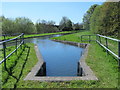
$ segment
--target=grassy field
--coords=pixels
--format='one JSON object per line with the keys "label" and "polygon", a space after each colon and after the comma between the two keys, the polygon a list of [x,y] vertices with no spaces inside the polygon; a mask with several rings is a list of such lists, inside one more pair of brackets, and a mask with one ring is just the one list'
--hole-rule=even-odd
{"label": "grassy field", "polygon": [[[96,81],[92,80],[86,81],[81,80],[77,81],[55,82],[49,82],[31,81],[25,81],[23,80],[30,71],[35,64],[37,63],[37,59],[34,48],[34,44],[29,44],[31,43],[26,44],[27,47],[24,48],[24,52],[22,52],[22,49],[19,49],[17,56],[15,53],[11,58],[10,57],[7,63],[9,68],[9,73],[7,73],[4,69],[4,65],[2,65],[3,69],[2,70],[2,87],[5,88],[114,88],[118,87],[118,70],[117,66],[118,66],[116,59],[111,56],[112,55],[107,55],[105,50],[101,47],[95,42],[90,42],[91,46],[90,44],[88,55],[86,61],[86,62],[90,67],[98,78],[100,80]],[[80,35],[91,34],[92,34],[91,32],[87,31],[83,32],[81,32],[73,34],[63,36],[59,37],[52,38],[52,39],[63,40],[78,42],[81,42],[80,40]],[[12,49],[11,47],[11,50],[8,50],[8,52],[11,51]],[[89,43],[87,42],[82,42],[83,43]],[[92,38],[95,39],[95,38],[96,37]]]}

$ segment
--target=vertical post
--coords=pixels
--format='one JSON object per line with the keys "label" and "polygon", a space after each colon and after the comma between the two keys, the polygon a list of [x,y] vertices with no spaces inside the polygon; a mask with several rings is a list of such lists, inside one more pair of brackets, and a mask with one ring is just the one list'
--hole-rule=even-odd
{"label": "vertical post", "polygon": [[77,76],[79,76],[79,72],[80,74],[79,69],[79,62],[76,64],[78,64],[77,67]]}
{"label": "vertical post", "polygon": [[99,35],[99,41],[101,44],[101,37]]}
{"label": "vertical post", "polygon": [[17,37],[16,40],[16,46],[15,44],[16,48],[16,55],[17,53]]}
{"label": "vertical post", "polygon": [[6,63],[6,44],[7,43],[3,42],[3,48],[4,60],[4,66],[5,70],[7,70]]}
{"label": "vertical post", "polygon": [[23,43],[24,45],[24,32],[22,36]]}
{"label": "vertical post", "polygon": [[43,75],[46,76],[46,62],[44,62],[43,67]]}
{"label": "vertical post", "polygon": [[[107,38],[105,38],[106,42],[106,46],[108,49],[108,42]],[[106,51],[108,55],[108,50],[106,50]]]}
{"label": "vertical post", "polygon": [[81,37],[81,43],[82,41],[82,35]]}
{"label": "vertical post", "polygon": [[20,41],[21,46],[20,46],[22,50],[22,43],[21,45],[22,40],[21,39],[22,39],[20,35]]}
{"label": "vertical post", "polygon": [[81,65],[80,67],[80,62],[78,62],[77,74],[77,76],[82,76],[83,72]]}
{"label": "vertical post", "polygon": [[4,41],[5,39],[5,35],[3,35],[4,37]]}
{"label": "vertical post", "polygon": [[118,65],[120,71],[120,39],[118,42],[118,57],[119,55],[118,63],[119,67]]}
{"label": "vertical post", "polygon": [[91,40],[91,37],[90,39],[91,35],[89,35],[89,44]]}
{"label": "vertical post", "polygon": [[98,35],[96,33],[96,43],[98,40]]}
{"label": "vertical post", "polygon": [[25,49],[24,46],[25,48],[24,41],[24,32],[22,36],[23,46],[23,52]]}

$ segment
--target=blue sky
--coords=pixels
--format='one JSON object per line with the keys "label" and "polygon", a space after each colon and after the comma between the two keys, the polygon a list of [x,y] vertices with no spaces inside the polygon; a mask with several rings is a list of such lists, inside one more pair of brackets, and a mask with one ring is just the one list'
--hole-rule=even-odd
{"label": "blue sky", "polygon": [[27,17],[33,21],[35,23],[38,19],[43,20],[43,19],[49,21],[47,20],[52,20],[56,22],[56,24],[59,24],[60,21],[63,16],[65,16],[69,18],[72,22],[77,23],[77,22],[81,23],[82,21],[83,16],[88,9],[89,9],[91,5],[98,4],[102,4],[102,2],[3,2],[2,5],[2,15],[3,15],[7,18],[25,17]]}

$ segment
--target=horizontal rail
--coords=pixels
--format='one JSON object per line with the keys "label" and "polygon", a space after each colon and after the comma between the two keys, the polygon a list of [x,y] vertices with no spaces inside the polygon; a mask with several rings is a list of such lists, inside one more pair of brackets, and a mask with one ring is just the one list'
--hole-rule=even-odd
{"label": "horizontal rail", "polygon": [[0,64],[1,64],[14,53],[24,42],[25,41],[22,41],[17,48],[8,55],[5,57],[7,58],[4,58],[1,62],[0,60]]}
{"label": "horizontal rail", "polygon": [[[88,40],[81,40],[84,41],[90,41]],[[97,41],[95,40],[89,40],[92,41]]]}
{"label": "horizontal rail", "polygon": [[97,36],[95,35],[80,35],[83,36]]}
{"label": "horizontal rail", "polygon": [[4,34],[0,35],[1,36],[12,36],[19,35],[21,33],[16,33],[14,34]]}
{"label": "horizontal rail", "polygon": [[112,40],[119,42],[120,42],[120,40],[108,37],[101,35],[98,34],[96,35],[102,37]]}
{"label": "horizontal rail", "polygon": [[[81,41],[87,41],[91,42],[92,41],[97,41],[95,40],[91,40],[91,36],[97,36],[95,35],[81,35]],[[88,36],[89,40],[82,40],[83,36]]]}
{"label": "horizontal rail", "polygon": [[0,42],[0,44],[2,44],[6,42],[12,41],[22,36],[24,33],[22,33],[22,34],[12,39],[7,40],[3,41]]}
{"label": "horizontal rail", "polygon": [[98,34],[94,35],[81,35],[81,41],[97,41],[95,42],[99,43],[100,47],[101,46],[112,54],[119,59],[120,59],[119,55],[118,55],[111,51],[108,47],[104,45],[100,42],[98,41],[100,40],[95,39],[97,40],[90,40],[90,37],[89,40],[82,40],[82,37],[85,36],[97,36],[101,37],[115,41],[119,42],[120,44],[120,40],[108,37]]}
{"label": "horizontal rail", "polygon": [[113,52],[105,46],[102,44],[97,40],[97,44],[98,42],[99,44],[100,45],[112,54],[119,59],[120,59],[120,57]]}

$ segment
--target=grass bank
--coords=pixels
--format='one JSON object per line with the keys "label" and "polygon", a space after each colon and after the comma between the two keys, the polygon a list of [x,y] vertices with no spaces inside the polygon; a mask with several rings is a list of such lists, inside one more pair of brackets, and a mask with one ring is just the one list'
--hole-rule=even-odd
{"label": "grass bank", "polygon": [[[100,47],[97,43],[93,42],[91,42],[91,43],[86,61],[87,63],[91,68],[94,72],[96,76],[97,76],[99,80],[97,81],[92,80],[86,81],[81,80],[77,81],[56,82],[49,82],[31,81],[25,81],[23,80],[30,71],[34,66],[37,62],[38,61],[36,56],[34,48],[34,44],[29,44],[31,43],[25,44],[28,46],[24,48],[24,52],[23,53],[21,48],[20,50],[19,48],[17,56],[15,53],[8,61],[10,63],[7,63],[9,68],[10,73],[7,73],[4,69],[4,65],[2,64],[3,69],[2,70],[2,87],[5,88],[116,88],[118,85],[118,77],[117,64],[116,60],[110,55],[107,55],[104,49]],[[80,35],[88,34],[92,34],[91,32],[85,31],[87,32],[82,32],[58,37],[53,38],[53,39],[62,40],[72,41],[76,42],[80,42]],[[83,43],[89,43],[87,42],[82,42]],[[12,50],[8,50],[8,52],[10,51]]]}
{"label": "grass bank", "polygon": [[[86,61],[86,62],[90,67],[98,78],[100,80],[95,82],[91,81],[84,81],[87,83],[83,84],[86,86],[84,87],[89,87],[104,88],[114,88],[118,86],[118,65],[116,59],[111,55],[106,54],[106,50],[104,50],[99,44],[94,41],[92,42],[90,42],[90,44],[88,55]],[[60,40],[70,41],[84,43],[89,43],[89,42],[82,42],[80,38],[81,35],[89,35],[94,34],[89,31],[84,31],[86,32],[81,32],[74,34],[67,35],[58,37],[51,38],[53,39]],[[117,49],[118,51],[118,44],[115,42],[109,41],[110,48],[117,54],[118,53]],[[91,36],[92,40],[95,40],[96,37],[93,36],[92,38]],[[81,81],[76,81],[75,80],[76,84],[80,82],[83,82]],[[106,40],[102,40],[103,45],[105,41]]]}
{"label": "grass bank", "polygon": [[[74,33],[79,31],[64,31],[62,32],[51,33],[47,33],[37,34],[32,34],[28,35],[26,34],[25,33],[24,38],[29,38],[42,36],[51,35],[61,34]],[[15,36],[6,36],[5,39],[11,39],[17,37]],[[2,35],[2,40],[4,40],[4,37]]]}

